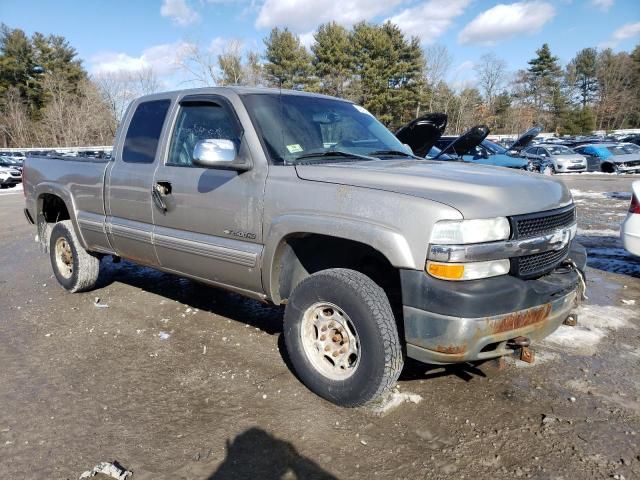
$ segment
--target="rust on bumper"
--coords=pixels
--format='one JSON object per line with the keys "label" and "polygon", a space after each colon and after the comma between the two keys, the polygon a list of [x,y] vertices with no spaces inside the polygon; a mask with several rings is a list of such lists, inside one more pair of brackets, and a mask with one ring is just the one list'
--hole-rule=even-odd
{"label": "rust on bumper", "polygon": [[[575,290],[546,304],[492,317],[466,318],[441,315],[405,306],[403,311],[405,320],[405,335],[407,342],[407,356],[428,363],[445,364],[488,359],[514,354],[513,346],[509,347],[508,342],[518,337],[526,337],[534,341],[544,338],[555,330],[572,311],[577,294]],[[529,357],[525,354],[525,361],[533,359],[533,354]]]}
{"label": "rust on bumper", "polygon": [[517,330],[521,328],[536,324],[543,322],[548,318],[552,308],[551,303],[549,303],[544,305],[526,310],[512,313],[498,320],[492,321],[489,325],[489,330],[491,334],[498,334],[509,331]]}

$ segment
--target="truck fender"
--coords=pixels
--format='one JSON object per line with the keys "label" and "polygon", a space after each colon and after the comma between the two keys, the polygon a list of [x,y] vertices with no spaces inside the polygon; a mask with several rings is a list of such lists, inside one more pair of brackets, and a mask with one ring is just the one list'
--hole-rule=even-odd
{"label": "truck fender", "polygon": [[60,198],[63,202],[69,214],[75,232],[83,248],[87,246],[77,221],[77,213],[76,206],[70,191],[59,185],[49,182],[41,182],[36,187],[34,193],[36,213],[35,218],[38,229],[39,240],[45,252],[48,251],[48,236],[50,229],[46,227],[42,213],[42,196],[46,194],[54,195]]}
{"label": "truck fender", "polygon": [[277,287],[280,269],[277,263],[280,257],[280,250],[285,244],[285,240],[288,236],[296,234],[316,234],[334,237],[366,244],[379,252],[396,268],[421,269],[417,264],[412,253],[408,241],[398,232],[385,226],[346,217],[327,216],[304,214],[286,214],[273,219],[270,224],[270,228],[265,237],[265,249],[263,255],[263,264],[262,279],[264,288],[269,297],[277,303],[280,297]]}

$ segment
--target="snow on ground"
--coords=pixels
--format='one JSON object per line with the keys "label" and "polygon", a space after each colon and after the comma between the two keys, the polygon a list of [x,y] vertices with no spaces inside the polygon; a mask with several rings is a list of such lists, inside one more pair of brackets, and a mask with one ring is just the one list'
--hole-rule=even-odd
{"label": "snow on ground", "polygon": [[603,192],[588,191],[584,191],[577,189],[571,189],[572,196],[575,198],[584,198],[601,199],[606,198],[606,194]]}
{"label": "snow on ground", "polygon": [[621,234],[619,230],[607,229],[587,229],[577,228],[577,235],[582,236],[608,236],[617,237]]}
{"label": "snow on ground", "polygon": [[20,193],[23,191],[22,185],[21,183],[9,188],[0,190],[0,195],[6,195]]}
{"label": "snow on ground", "polygon": [[556,350],[560,350],[583,355],[592,355],[596,350],[598,344],[613,331],[624,328],[631,329],[637,329],[640,315],[635,308],[613,306],[583,305],[577,309],[578,319],[578,325],[573,327],[562,325],[552,334],[541,342],[541,346]]}

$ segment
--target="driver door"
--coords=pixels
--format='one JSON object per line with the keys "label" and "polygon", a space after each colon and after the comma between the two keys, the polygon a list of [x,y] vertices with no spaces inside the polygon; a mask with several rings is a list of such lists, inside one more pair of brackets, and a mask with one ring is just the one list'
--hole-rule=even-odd
{"label": "driver door", "polygon": [[238,154],[250,159],[250,153],[243,136],[243,130],[232,105],[226,98],[215,95],[189,95],[182,100],[177,111],[166,154],[155,172],[154,186],[162,189],[164,205],[154,202],[154,240],[159,261],[163,268],[223,286],[227,285],[254,292],[262,292],[259,260],[263,249],[262,238],[263,194],[267,171],[266,165],[253,165],[247,172],[220,168],[206,168],[193,164],[193,151],[198,141],[209,139],[223,139],[232,141]]}

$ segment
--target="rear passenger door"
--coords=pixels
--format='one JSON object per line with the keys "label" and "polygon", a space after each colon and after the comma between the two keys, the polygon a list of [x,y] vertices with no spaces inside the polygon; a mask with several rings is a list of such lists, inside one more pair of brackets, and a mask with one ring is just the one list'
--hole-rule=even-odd
{"label": "rear passenger door", "polygon": [[[243,128],[230,101],[220,95],[189,95],[180,101],[168,139],[167,154],[156,170],[154,184],[164,190],[164,207],[154,205],[154,240],[160,264],[163,268],[221,285],[227,285],[254,292],[262,292],[259,258],[262,253],[262,229],[263,195],[267,172],[266,165],[252,164],[249,149],[245,142]],[[231,140],[240,156],[253,166],[247,171],[203,167],[193,164],[193,151],[197,142],[209,139]]]}
{"label": "rear passenger door", "polygon": [[115,160],[106,184],[107,214],[106,224],[109,241],[116,254],[143,264],[154,266],[159,264],[152,240],[153,233],[152,188],[157,157],[165,122],[171,103],[168,98],[140,102],[129,115],[126,134],[122,145],[116,145],[114,149]]}

